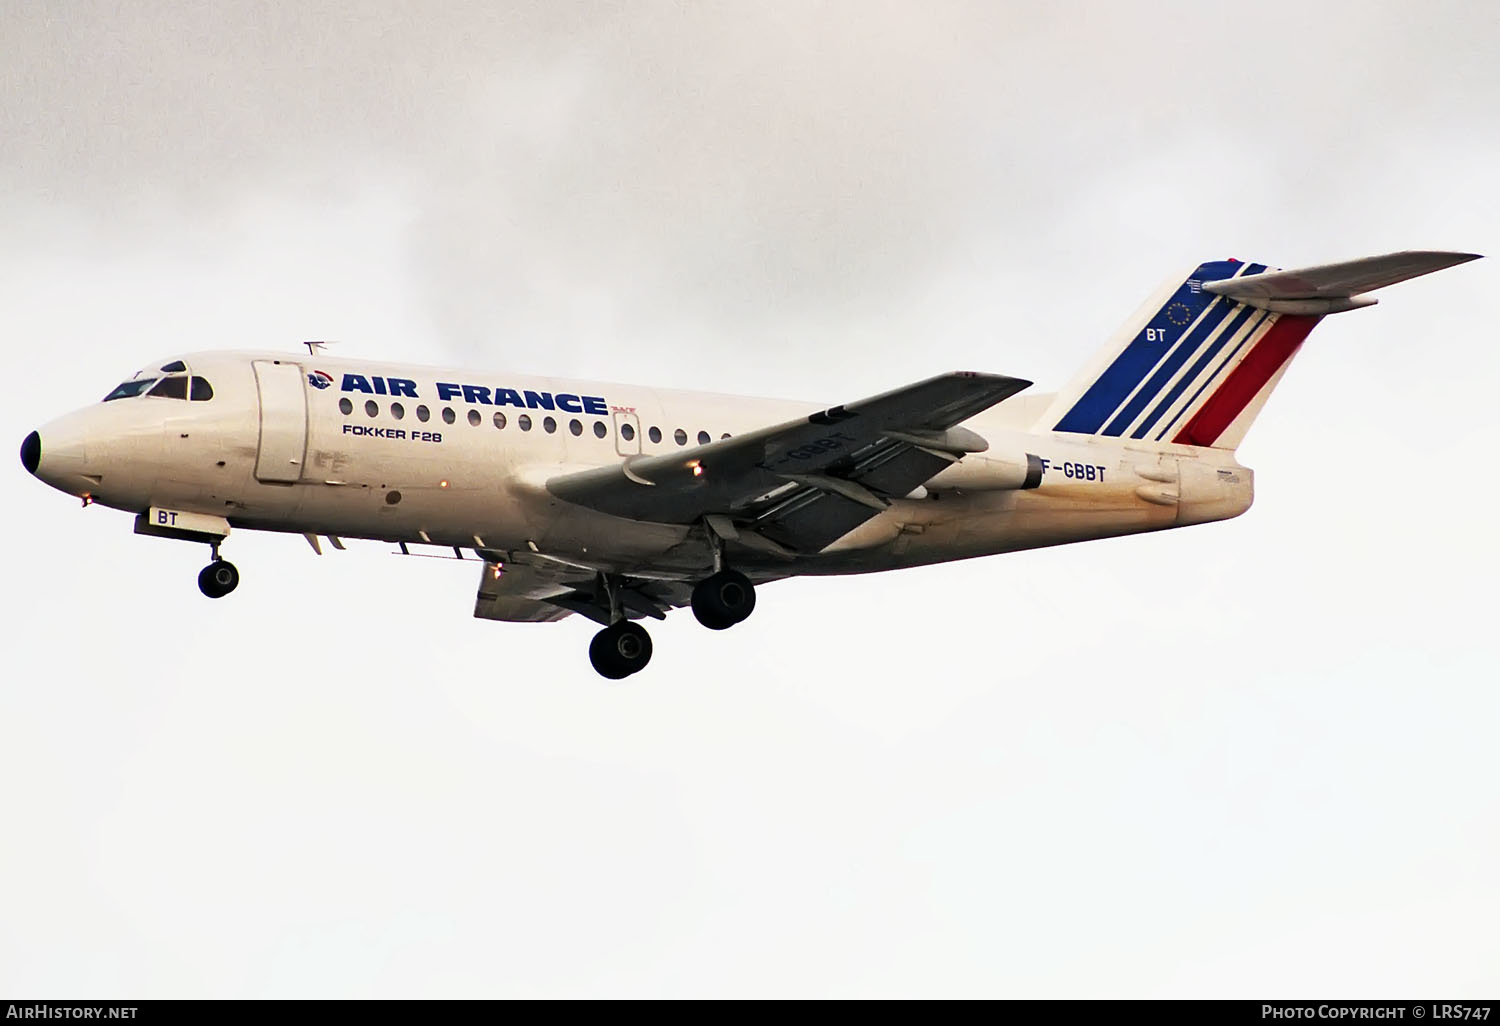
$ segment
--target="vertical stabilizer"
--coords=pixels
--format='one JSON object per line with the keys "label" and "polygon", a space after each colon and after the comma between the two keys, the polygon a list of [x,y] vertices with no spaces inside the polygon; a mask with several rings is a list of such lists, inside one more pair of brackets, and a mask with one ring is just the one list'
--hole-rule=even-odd
{"label": "vertical stabilizer", "polygon": [[1045,430],[1230,449],[1237,448],[1306,337],[1324,315],[1375,304],[1364,292],[1476,258],[1471,254],[1420,251],[1399,253],[1291,271],[1275,271],[1262,264],[1231,260],[1203,263],[1185,276],[1170,278],[1142,307],[1082,374],[1059,394],[1036,427]]}

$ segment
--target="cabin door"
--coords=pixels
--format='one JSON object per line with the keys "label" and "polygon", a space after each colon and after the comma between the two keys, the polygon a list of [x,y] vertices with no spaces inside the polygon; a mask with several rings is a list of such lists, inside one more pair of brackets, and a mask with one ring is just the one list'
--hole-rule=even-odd
{"label": "cabin door", "polygon": [[253,365],[259,394],[259,438],[255,477],[262,482],[293,483],[301,477],[307,441],[307,409],[302,369],[295,363],[275,361],[255,361]]}

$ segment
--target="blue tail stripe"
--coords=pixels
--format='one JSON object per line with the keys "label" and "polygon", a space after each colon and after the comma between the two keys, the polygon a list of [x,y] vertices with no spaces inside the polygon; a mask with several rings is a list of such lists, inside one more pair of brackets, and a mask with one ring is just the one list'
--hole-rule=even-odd
{"label": "blue tail stripe", "polygon": [[[1193,293],[1185,283],[1176,290],[1168,301],[1089,388],[1056,425],[1056,430],[1089,434],[1096,432],[1158,362],[1163,352],[1179,339],[1187,324],[1191,323],[1215,297],[1210,294]],[[1168,309],[1178,310],[1179,324],[1174,324],[1165,316]]]}
{"label": "blue tail stripe", "polygon": [[1201,374],[1232,337],[1249,321],[1263,315],[1255,308],[1235,303],[1236,311],[1219,335],[1192,366],[1170,390],[1150,414],[1130,436],[1136,439],[1144,438],[1151,428]]}
{"label": "blue tail stripe", "polygon": [[1245,265],[1227,260],[1201,264],[1057,423],[1054,430],[1090,434],[1096,433],[1158,363],[1163,353],[1178,342],[1184,332],[1216,297],[1201,290],[1201,283],[1235,276],[1236,271],[1249,270]]}
{"label": "blue tail stripe", "polygon": [[1111,436],[1120,436],[1146,407],[1166,386],[1176,372],[1203,344],[1234,310],[1239,304],[1221,299],[1217,305],[1210,307],[1200,320],[1167,355],[1146,383],[1101,433]]}
{"label": "blue tail stripe", "polygon": [[[1159,441],[1170,432],[1187,412],[1193,408],[1204,392],[1219,378],[1221,374],[1215,374],[1203,382],[1188,401],[1157,435],[1155,440]],[[1277,314],[1265,313],[1234,347],[1221,366],[1229,367],[1235,358],[1248,342],[1254,338],[1266,324],[1273,322]],[[1226,332],[1225,340],[1229,337]]]}

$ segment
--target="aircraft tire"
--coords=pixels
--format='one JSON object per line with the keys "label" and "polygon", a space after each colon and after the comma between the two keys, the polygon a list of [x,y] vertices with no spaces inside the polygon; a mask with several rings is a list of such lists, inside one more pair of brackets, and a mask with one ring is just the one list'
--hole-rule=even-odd
{"label": "aircraft tire", "polygon": [[724,570],[701,581],[694,589],[691,600],[694,615],[704,627],[714,630],[723,630],[748,618],[755,608],[756,598],[753,584],[745,575],[733,570]]}
{"label": "aircraft tire", "polygon": [[198,586],[205,596],[216,599],[224,596],[235,590],[239,582],[239,575],[236,567],[230,562],[220,559],[203,568],[198,577]]}
{"label": "aircraft tire", "polygon": [[590,644],[589,653],[591,664],[600,675],[610,680],[618,680],[638,672],[648,664],[652,656],[653,646],[649,635],[643,627],[630,621],[622,621],[598,632]]}

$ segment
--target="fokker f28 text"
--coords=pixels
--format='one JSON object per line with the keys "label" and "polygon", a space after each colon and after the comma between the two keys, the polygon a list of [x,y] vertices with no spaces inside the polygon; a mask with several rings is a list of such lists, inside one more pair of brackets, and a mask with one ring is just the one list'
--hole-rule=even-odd
{"label": "fokker f28 text", "polygon": [[618,680],[647,666],[653,643],[640,621],[688,604],[704,627],[722,631],[752,614],[759,585],[789,577],[872,572],[1228,519],[1251,507],[1254,480],[1234,452],[1311,329],[1326,315],[1374,304],[1373,289],[1472,260],[1472,253],[1405,252],[1290,271],[1233,260],[1208,262],[1168,280],[1069,387],[1055,394],[1028,394],[1029,381],[989,373],[947,373],[869,398],[828,406],[587,382],[256,352],[198,352],[155,361],[95,404],[51,422],[23,440],[25,469],[60,491],[135,514],[136,532],[207,543],[213,552],[198,585],[212,599],[234,591],[240,575],[219,553],[232,528],[300,533],[320,552],[320,536],[446,546],[482,558],[475,617],[543,623],[578,613],[602,625],[588,651],[597,672]]}

